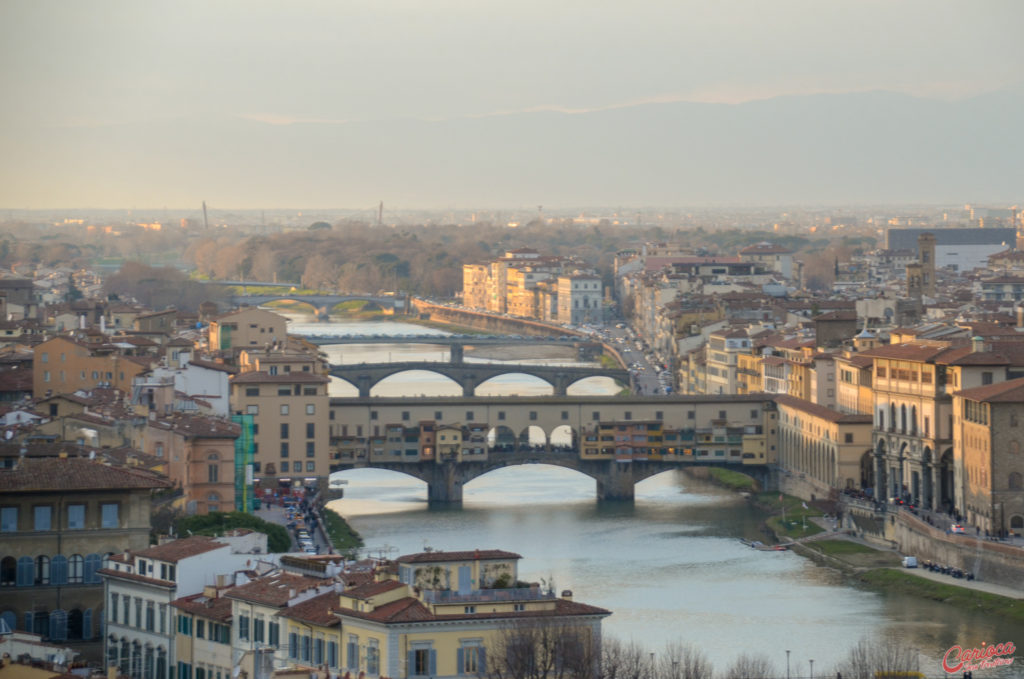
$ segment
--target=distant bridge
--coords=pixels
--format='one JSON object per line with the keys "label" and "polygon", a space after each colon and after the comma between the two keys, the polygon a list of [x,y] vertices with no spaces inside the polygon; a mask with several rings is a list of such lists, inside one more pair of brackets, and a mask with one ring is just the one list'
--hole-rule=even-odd
{"label": "distant bridge", "polygon": [[350,301],[365,301],[372,302],[385,309],[392,309],[404,312],[407,307],[405,297],[352,294],[320,294],[302,295],[283,293],[285,294],[256,294],[234,295],[229,299],[236,306],[246,305],[255,306],[265,305],[271,302],[288,301],[306,304],[312,307],[317,313],[324,315],[337,305]]}
{"label": "distant bridge", "polygon": [[424,361],[372,364],[332,365],[329,374],[345,381],[358,388],[360,397],[369,397],[372,387],[386,378],[398,373],[414,370],[434,372],[449,378],[462,386],[464,396],[473,397],[478,386],[493,378],[508,374],[524,374],[540,378],[552,386],[556,396],[565,396],[569,386],[585,378],[599,376],[609,377],[627,387],[631,384],[629,372],[625,370],[588,367],[536,365],[497,363],[463,363],[461,353],[453,351],[451,362],[434,362]]}

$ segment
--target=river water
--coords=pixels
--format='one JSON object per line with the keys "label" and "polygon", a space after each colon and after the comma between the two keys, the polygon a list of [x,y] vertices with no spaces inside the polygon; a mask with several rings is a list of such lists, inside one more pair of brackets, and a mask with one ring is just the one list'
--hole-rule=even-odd
{"label": "river water", "polygon": [[[899,639],[921,653],[921,670],[928,676],[945,676],[938,661],[949,647],[1013,641],[1019,648],[1024,642],[1024,626],[907,596],[875,593],[850,586],[839,574],[790,552],[761,552],[742,545],[740,538],[761,539],[761,518],[744,499],[717,487],[671,472],[640,482],[632,504],[596,504],[594,481],[575,472],[542,464],[501,469],[466,484],[461,509],[430,508],[424,484],[412,478],[379,470],[355,470],[335,475],[348,481],[344,499],[331,503],[363,536],[370,554],[392,556],[423,551],[425,547],[447,550],[503,549],[521,553],[520,578],[574,591],[575,599],[614,611],[604,624],[605,633],[625,641],[637,641],[656,654],[670,641],[692,643],[703,649],[721,671],[741,652],[762,653],[772,660],[780,677],[786,674],[786,650],[790,651],[791,676],[808,676],[812,659],[815,676],[835,676],[835,667],[858,640]],[[371,362],[440,356],[438,347],[378,344],[326,346],[325,351],[336,362]],[[426,329],[395,323],[309,323],[292,322],[289,332],[325,334],[426,334]],[[407,379],[416,379],[416,394],[457,395],[444,378],[427,373],[397,377],[397,386]],[[522,375],[492,393],[545,393],[544,388]],[[1012,667],[980,671],[978,677],[1024,677],[1020,659]],[[587,383],[587,393],[615,393],[597,384]],[[342,385],[332,385],[332,394],[348,395]],[[389,386],[381,384],[380,395],[391,395]],[[402,389],[394,393],[411,393],[407,382]]]}

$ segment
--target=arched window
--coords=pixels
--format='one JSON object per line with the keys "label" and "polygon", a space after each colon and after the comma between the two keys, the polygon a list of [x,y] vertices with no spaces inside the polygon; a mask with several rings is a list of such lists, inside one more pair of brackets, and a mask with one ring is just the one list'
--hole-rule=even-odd
{"label": "arched window", "polygon": [[36,557],[35,562],[35,566],[34,583],[37,585],[45,585],[50,583],[50,561],[49,556],[41,555]]}
{"label": "arched window", "polygon": [[167,675],[167,651],[162,647],[157,648],[156,663],[156,675],[157,679],[165,679]]}
{"label": "arched window", "polygon": [[1010,527],[1015,530],[1024,529],[1024,517],[1019,515],[1015,515],[1010,518]]}
{"label": "arched window", "polygon": [[1021,473],[1017,472],[1011,472],[1008,477],[1008,490],[1021,490],[1024,486],[1024,482],[1022,482],[1022,477]]}
{"label": "arched window", "polygon": [[67,579],[68,584],[81,584],[84,580],[84,572],[85,558],[79,554],[73,554],[68,558]]}
{"label": "arched window", "polygon": [[16,584],[17,578],[17,562],[15,558],[11,556],[0,558],[0,586],[12,586]]}
{"label": "arched window", "polygon": [[90,608],[84,611],[82,617],[82,640],[89,640],[93,639],[92,609]]}
{"label": "arched window", "polygon": [[907,433],[908,429],[907,409],[905,404],[900,406],[901,414],[901,429],[902,433]]}
{"label": "arched window", "polygon": [[917,410],[916,405],[911,407],[911,417],[910,419],[911,433],[916,435],[918,426],[917,421]]}
{"label": "arched window", "polygon": [[16,614],[13,611],[7,610],[0,614],[0,630],[6,633],[15,631],[17,622]]}
{"label": "arched window", "polygon": [[50,619],[47,611],[44,610],[40,611],[26,613],[26,622],[31,617],[31,631],[35,634],[44,637],[48,636],[49,632],[49,623]]}
{"label": "arched window", "polygon": [[896,426],[897,420],[897,410],[896,406],[893,402],[890,406],[890,430],[894,431]]}

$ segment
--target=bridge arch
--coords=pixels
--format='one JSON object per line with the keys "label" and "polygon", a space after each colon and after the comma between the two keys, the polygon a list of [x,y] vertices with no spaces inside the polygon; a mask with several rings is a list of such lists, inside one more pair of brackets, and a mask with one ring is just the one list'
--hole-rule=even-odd
{"label": "bridge arch", "polygon": [[[520,369],[524,366],[517,366],[517,370],[491,376],[479,382],[475,388],[475,395],[480,396],[502,395],[507,394],[511,385],[515,385],[522,395],[553,395],[555,391],[555,384],[547,379]],[[527,383],[523,383],[522,377],[531,378]]]}
{"label": "bridge arch", "polygon": [[583,376],[567,384],[566,389],[566,394],[570,396],[583,396],[593,394],[592,390],[588,388],[591,385],[599,385],[606,388],[610,386],[614,389],[621,390],[629,387],[613,377],[606,375],[593,375],[591,376]]}
{"label": "bridge arch", "polygon": [[519,433],[518,444],[520,449],[538,449],[542,450],[546,448],[548,443],[548,437],[543,428],[536,425],[528,425]]}
{"label": "bridge arch", "polygon": [[321,307],[309,300],[302,299],[302,296],[295,296],[293,297],[283,297],[265,302],[261,303],[260,306],[273,310],[277,310],[279,305],[284,304],[294,304],[304,308],[309,307],[309,314],[315,314],[321,311]]}
{"label": "bridge arch", "polygon": [[489,451],[495,453],[514,452],[517,444],[517,438],[515,432],[509,427],[503,425],[499,425],[488,430],[487,439],[488,447]]}
{"label": "bridge arch", "polygon": [[[463,392],[463,388],[452,376],[439,371],[427,369],[402,369],[394,372],[376,381],[370,389],[370,396],[427,396],[431,397],[460,396]],[[443,378],[443,384],[436,384],[438,377]]]}

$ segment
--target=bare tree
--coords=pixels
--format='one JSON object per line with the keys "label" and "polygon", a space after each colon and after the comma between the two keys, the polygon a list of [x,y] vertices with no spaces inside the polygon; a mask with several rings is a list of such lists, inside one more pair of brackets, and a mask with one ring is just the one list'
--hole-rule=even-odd
{"label": "bare tree", "polygon": [[878,672],[894,673],[913,672],[919,671],[919,656],[917,652],[897,639],[887,637],[878,641],[861,640],[850,650],[846,660],[837,667],[837,671],[846,679],[873,679]]}
{"label": "bare tree", "polygon": [[624,643],[615,638],[603,638],[601,645],[601,679],[645,679],[652,677],[653,669],[647,650],[635,642]]}
{"label": "bare tree", "polygon": [[776,676],[776,668],[769,658],[762,654],[743,653],[734,659],[730,665],[722,675],[723,679],[763,679]]}
{"label": "bare tree", "polygon": [[534,619],[519,621],[507,627],[493,639],[487,650],[487,675],[496,679],[593,679],[598,673],[600,665],[600,640],[596,638],[589,623],[560,619]]}
{"label": "bare tree", "polygon": [[714,673],[713,665],[704,652],[698,647],[692,644],[678,641],[667,643],[664,651],[659,659],[659,679],[711,679]]}

